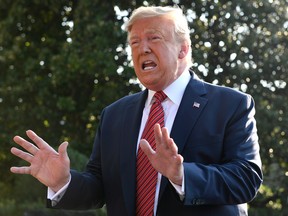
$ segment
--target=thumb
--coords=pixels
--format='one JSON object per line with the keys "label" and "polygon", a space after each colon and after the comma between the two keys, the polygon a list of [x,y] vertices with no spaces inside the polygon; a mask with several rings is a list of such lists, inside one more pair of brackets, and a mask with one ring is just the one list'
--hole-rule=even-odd
{"label": "thumb", "polygon": [[141,140],[140,141],[139,146],[147,157],[150,159],[150,158],[155,152],[152,148],[147,140],[143,139]]}
{"label": "thumb", "polygon": [[68,146],[68,142],[66,141],[64,142],[59,146],[58,151],[59,154],[62,159],[67,159],[67,158],[69,159],[67,151]]}

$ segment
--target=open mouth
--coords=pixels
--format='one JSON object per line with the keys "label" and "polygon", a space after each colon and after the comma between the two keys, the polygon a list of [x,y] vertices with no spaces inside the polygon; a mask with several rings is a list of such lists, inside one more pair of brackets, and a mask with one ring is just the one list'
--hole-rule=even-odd
{"label": "open mouth", "polygon": [[145,71],[154,69],[157,65],[156,63],[150,60],[143,62],[142,67],[143,70]]}

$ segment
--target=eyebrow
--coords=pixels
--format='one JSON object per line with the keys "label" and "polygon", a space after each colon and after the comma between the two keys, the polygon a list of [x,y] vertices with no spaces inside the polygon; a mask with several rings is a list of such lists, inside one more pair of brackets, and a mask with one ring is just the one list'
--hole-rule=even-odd
{"label": "eyebrow", "polygon": [[128,37],[128,42],[130,42],[130,41],[139,39],[140,37],[136,35],[131,35],[133,36]]}
{"label": "eyebrow", "polygon": [[[158,31],[160,30],[149,29],[143,33],[146,34],[158,34],[163,35],[162,32]],[[140,37],[136,35],[131,35],[132,36],[128,37],[128,40],[138,39]]]}

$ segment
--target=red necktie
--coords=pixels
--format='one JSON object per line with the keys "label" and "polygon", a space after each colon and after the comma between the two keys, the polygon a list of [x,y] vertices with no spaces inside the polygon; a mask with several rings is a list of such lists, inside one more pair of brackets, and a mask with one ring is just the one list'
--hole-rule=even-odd
{"label": "red necktie", "polygon": [[[152,216],[153,214],[155,195],[157,179],[157,171],[153,168],[148,159],[140,147],[139,147],[138,151],[136,168],[137,166],[137,173],[136,178],[137,182],[136,201],[136,216]],[[146,139],[155,151],[156,146],[154,134],[154,127],[156,123],[160,124],[161,128],[164,127],[164,113],[163,108],[161,104],[163,100],[167,97],[164,92],[160,91],[155,93],[154,98],[153,96],[154,101],[151,107],[148,119],[146,124],[142,135],[142,139]]]}

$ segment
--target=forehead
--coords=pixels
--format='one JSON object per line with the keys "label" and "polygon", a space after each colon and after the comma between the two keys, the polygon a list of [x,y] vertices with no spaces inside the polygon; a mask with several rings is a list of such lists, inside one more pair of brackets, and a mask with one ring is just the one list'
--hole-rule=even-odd
{"label": "forehead", "polygon": [[134,22],[129,33],[129,38],[133,37],[134,36],[139,36],[140,34],[159,33],[165,35],[172,34],[173,30],[173,21],[167,18],[162,16],[157,16],[159,17],[155,17],[143,18],[139,19]]}

